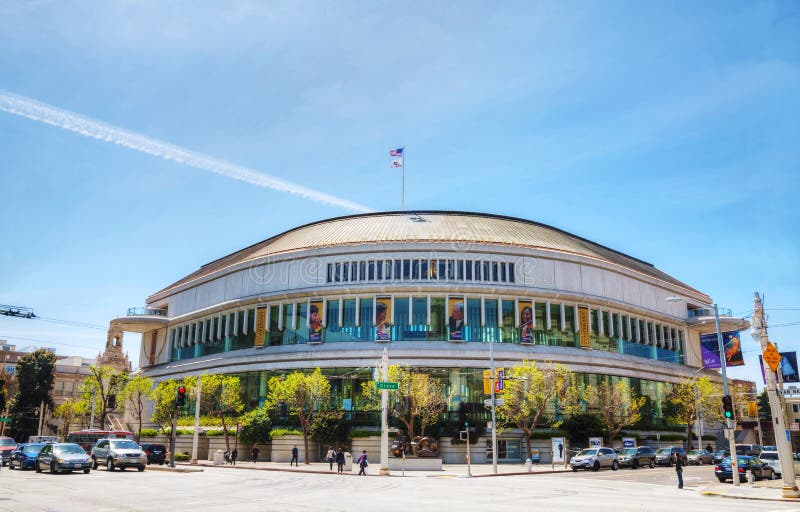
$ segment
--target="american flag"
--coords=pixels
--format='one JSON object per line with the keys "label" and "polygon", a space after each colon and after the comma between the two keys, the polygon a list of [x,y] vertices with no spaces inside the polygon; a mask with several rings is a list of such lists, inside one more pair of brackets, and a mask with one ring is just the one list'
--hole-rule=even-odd
{"label": "american flag", "polygon": [[390,156],[395,157],[401,157],[402,159],[404,148],[396,148],[398,149],[394,149],[390,150]]}

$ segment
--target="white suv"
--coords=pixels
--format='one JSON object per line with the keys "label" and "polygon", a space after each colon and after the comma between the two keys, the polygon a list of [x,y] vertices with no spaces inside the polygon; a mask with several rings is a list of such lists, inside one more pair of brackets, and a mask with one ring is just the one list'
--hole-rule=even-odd
{"label": "white suv", "polygon": [[144,471],[147,461],[147,456],[141,448],[133,441],[126,439],[99,439],[91,449],[92,469],[97,469],[98,465],[105,465],[108,471],[113,471],[117,468],[123,470],[127,467],[135,467],[140,471]]}
{"label": "white suv", "polygon": [[570,459],[571,470],[576,471],[581,468],[597,471],[602,467],[609,467],[616,472],[619,466],[618,457],[615,451],[610,448],[586,448]]}
{"label": "white suv", "polygon": [[764,463],[768,464],[772,469],[777,478],[781,476],[781,468],[778,451],[762,451],[758,458]]}

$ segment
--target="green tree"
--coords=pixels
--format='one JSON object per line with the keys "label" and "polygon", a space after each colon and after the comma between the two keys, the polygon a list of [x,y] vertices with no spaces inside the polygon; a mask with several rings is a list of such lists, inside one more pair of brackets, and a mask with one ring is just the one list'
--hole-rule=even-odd
{"label": "green tree", "polygon": [[167,380],[159,383],[152,392],[152,397],[154,404],[154,409],[150,421],[157,423],[162,431],[166,433],[167,429],[171,427],[175,410],[175,400],[179,383],[175,380]]}
{"label": "green tree", "polygon": [[[388,372],[389,381],[398,383],[398,390],[389,392],[389,411],[391,415],[404,425],[408,437],[413,438],[418,435],[424,438],[427,427],[438,423],[441,415],[445,408],[443,387],[440,381],[432,377],[427,373],[406,368],[396,365],[390,365]],[[362,395],[365,399],[365,409],[370,410],[380,410],[381,404],[381,391],[377,389],[374,381],[362,383]]]}
{"label": "green tree", "polygon": [[[239,378],[234,376],[221,374],[213,375],[206,374],[201,377],[201,396],[200,400],[201,414],[208,414],[220,418],[227,450],[231,451],[228,427],[228,423],[231,418],[238,417],[244,408],[244,404],[241,399],[241,383]],[[197,377],[188,377],[183,380],[183,384],[187,387],[187,395],[196,397]]]}
{"label": "green tree", "polygon": [[243,444],[250,444],[265,443],[269,441],[272,424],[268,408],[262,407],[252,410],[243,415],[241,419],[242,427],[241,432],[239,437]]}
{"label": "green tree", "polygon": [[559,427],[562,430],[568,433],[568,437],[570,441],[570,445],[576,448],[589,447],[589,437],[598,436],[603,435],[603,426],[599,418],[595,414],[584,412],[573,414],[567,417]]}
{"label": "green tree", "polygon": [[10,415],[12,419],[11,428],[14,437],[19,440],[25,440],[31,435],[36,435],[38,428],[38,416],[36,412],[42,403],[52,409],[53,405],[51,394],[55,364],[57,359],[54,353],[45,349],[39,349],[20,358],[17,363],[15,370],[19,389],[10,408]]}
{"label": "green tree", "polygon": [[758,414],[760,421],[771,421],[772,419],[771,408],[769,402],[769,398],[766,389],[758,396],[757,409],[758,407]]}
{"label": "green tree", "polygon": [[667,402],[671,405],[669,419],[678,424],[687,424],[687,435],[689,449],[694,449],[692,432],[698,413],[706,421],[720,419],[719,397],[721,393],[721,388],[715,385],[706,377],[696,379],[690,378],[684,379],[673,387],[667,398]]}
{"label": "green tree", "polygon": [[538,367],[535,361],[524,361],[519,365],[507,370],[505,382],[505,390],[503,394],[504,403],[496,407],[499,426],[514,426],[522,431],[525,437],[527,456],[531,458],[532,450],[530,437],[538,425],[548,422],[554,423],[555,403],[562,396],[570,377],[570,372],[565,366],[556,364],[546,364],[542,368]]}
{"label": "green tree", "polygon": [[100,428],[106,428],[109,414],[112,410],[124,410],[124,403],[117,398],[123,390],[128,379],[128,374],[108,366],[99,366],[91,365],[89,369],[89,374],[81,387],[83,398],[88,401],[91,407],[92,399],[95,404],[95,413],[99,420]]}
{"label": "green tree", "polygon": [[53,416],[62,420],[62,436],[65,438],[70,431],[73,424],[85,417],[88,408],[88,404],[85,400],[69,398],[63,403],[56,407],[53,412]]}
{"label": "green tree", "polygon": [[631,389],[626,380],[620,380],[615,384],[606,379],[598,385],[587,386],[585,393],[588,403],[596,407],[608,434],[608,446],[613,448],[614,440],[624,427],[637,423],[641,417],[640,412],[646,401],[644,397],[637,395],[635,391]]}
{"label": "green tree", "polygon": [[283,377],[272,377],[268,384],[269,391],[266,400],[267,407],[272,408],[281,403],[285,403],[290,414],[298,417],[304,437],[304,445],[306,456],[305,464],[309,464],[309,437],[311,425],[318,410],[329,404],[331,393],[330,383],[318,367],[314,372],[307,374],[296,371]]}
{"label": "green tree", "polygon": [[137,440],[141,439],[141,433],[145,404],[152,398],[153,392],[153,381],[140,374],[138,374],[132,378],[128,379],[124,386],[121,390],[118,398],[123,404],[128,406],[126,408],[137,422]]}
{"label": "green tree", "polygon": [[349,439],[350,431],[350,423],[344,420],[344,411],[322,410],[317,412],[312,422],[310,429],[311,438],[324,446],[342,446]]}

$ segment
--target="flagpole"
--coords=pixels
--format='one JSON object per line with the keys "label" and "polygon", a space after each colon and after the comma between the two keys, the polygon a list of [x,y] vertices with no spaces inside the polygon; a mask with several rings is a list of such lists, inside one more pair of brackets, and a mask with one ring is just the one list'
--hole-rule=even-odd
{"label": "flagpole", "polygon": [[401,163],[402,163],[402,180],[401,211],[405,211],[404,202],[404,189],[405,175],[406,151],[405,146],[401,146],[403,147]]}

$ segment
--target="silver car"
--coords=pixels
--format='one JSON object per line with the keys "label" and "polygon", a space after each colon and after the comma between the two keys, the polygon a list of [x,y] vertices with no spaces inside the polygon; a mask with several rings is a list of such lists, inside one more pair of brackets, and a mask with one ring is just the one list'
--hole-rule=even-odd
{"label": "silver car", "polygon": [[47,468],[53,474],[63,472],[82,471],[87,474],[90,472],[90,459],[82,447],[74,443],[57,443],[55,444],[45,444],[39,452],[35,464],[35,472],[40,473]]}
{"label": "silver car", "polygon": [[698,465],[707,464],[714,464],[714,454],[704,449],[690,450],[687,455],[687,460],[688,464],[694,464]]}
{"label": "silver car", "polygon": [[570,459],[570,465],[573,471],[580,469],[585,469],[594,471],[598,471],[602,467],[609,467],[616,472],[619,466],[618,456],[612,448],[586,448]]}
{"label": "silver car", "polygon": [[126,439],[101,439],[96,442],[91,451],[92,468],[97,469],[98,465],[105,465],[108,471],[113,471],[117,468],[123,470],[128,467],[135,467],[140,471],[144,471],[147,461],[147,456],[140,446],[133,441]]}

